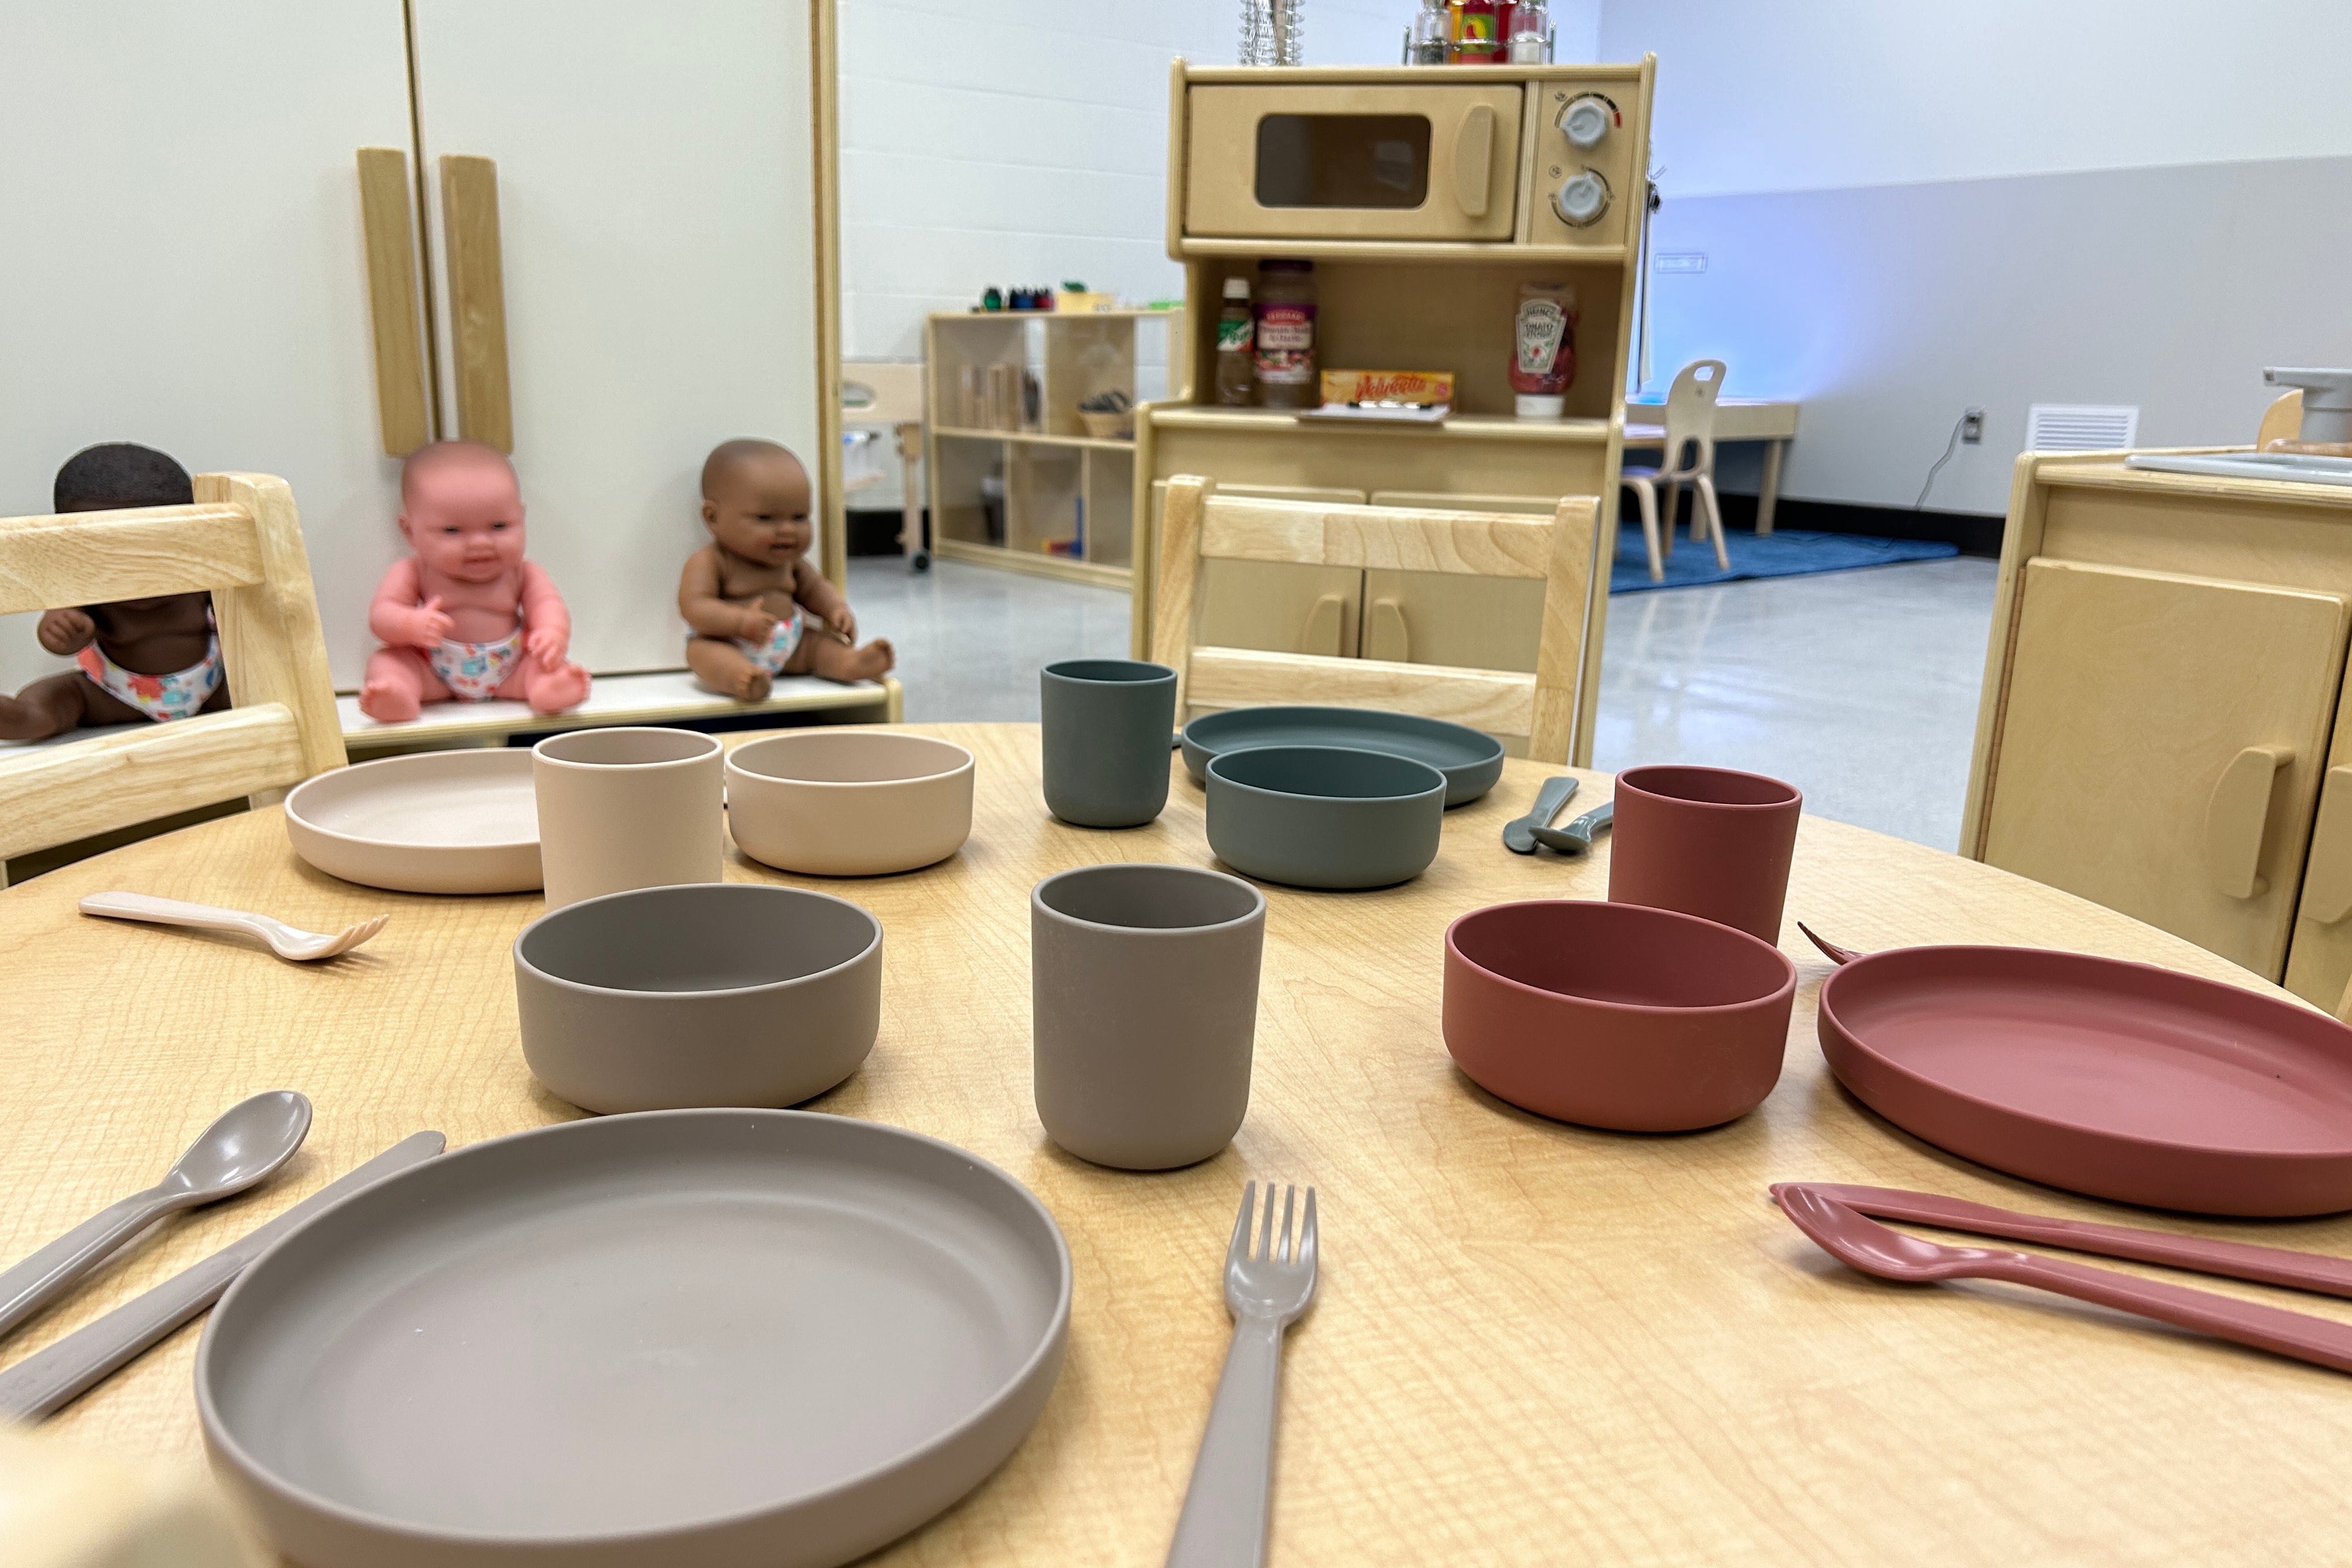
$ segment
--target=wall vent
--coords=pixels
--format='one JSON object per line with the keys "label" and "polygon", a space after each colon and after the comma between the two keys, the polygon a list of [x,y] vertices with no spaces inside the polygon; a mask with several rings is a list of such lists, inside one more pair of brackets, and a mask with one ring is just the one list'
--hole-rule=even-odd
{"label": "wall vent", "polygon": [[2028,451],[2102,451],[2129,449],[2136,444],[2138,406],[2035,405],[2030,406],[2026,447]]}

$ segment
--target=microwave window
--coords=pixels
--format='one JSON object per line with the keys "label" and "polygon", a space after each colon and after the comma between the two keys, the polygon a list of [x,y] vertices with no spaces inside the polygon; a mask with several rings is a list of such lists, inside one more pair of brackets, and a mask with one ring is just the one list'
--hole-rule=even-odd
{"label": "microwave window", "polygon": [[1428,194],[1431,121],[1423,115],[1268,114],[1257,124],[1255,195],[1260,207],[1409,209],[1423,205]]}

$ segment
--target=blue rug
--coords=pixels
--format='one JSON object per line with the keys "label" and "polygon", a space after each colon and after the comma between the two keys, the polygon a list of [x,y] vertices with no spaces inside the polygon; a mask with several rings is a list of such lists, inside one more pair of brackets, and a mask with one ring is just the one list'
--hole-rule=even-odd
{"label": "blue rug", "polygon": [[1731,564],[1728,571],[1717,568],[1711,545],[1692,542],[1680,530],[1674,554],[1665,561],[1665,579],[1654,583],[1649,576],[1639,521],[1621,521],[1611,586],[1612,595],[1760,578],[1820,574],[1899,563],[1953,557],[1960,552],[1952,543],[1789,530],[1760,536],[1741,530],[1727,530],[1726,543]]}

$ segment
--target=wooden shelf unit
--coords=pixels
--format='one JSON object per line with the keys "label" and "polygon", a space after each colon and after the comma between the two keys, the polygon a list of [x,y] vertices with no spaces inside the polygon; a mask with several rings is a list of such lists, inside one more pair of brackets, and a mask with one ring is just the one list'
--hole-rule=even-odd
{"label": "wooden shelf unit", "polygon": [[[1159,500],[1170,478],[1194,473],[1252,495],[1378,504],[1381,496],[1478,497],[1484,508],[1549,512],[1562,495],[1596,496],[1600,518],[1572,762],[1590,763],[1613,544],[1654,60],[1618,66],[1198,69],[1179,61],[1171,75],[1168,254],[1185,268],[1191,379],[1139,415],[1134,508],[1138,519],[1132,643],[1139,658],[1150,645]],[[1247,147],[1250,114],[1428,113],[1433,125],[1453,124],[1442,93],[1448,86],[1509,89],[1517,129],[1498,133],[1489,199],[1514,203],[1507,231],[1497,238],[1438,237],[1438,182],[1461,158],[1433,167],[1422,237],[1374,235],[1370,226],[1400,222],[1397,212],[1304,207],[1250,215],[1252,224],[1297,212],[1297,233],[1216,233],[1252,178],[1246,153],[1189,164],[1192,145]],[[1455,412],[1437,426],[1303,420],[1294,411],[1217,406],[1214,401],[1215,330],[1226,279],[1244,276],[1257,294],[1259,262],[1281,258],[1312,260],[1319,369],[1453,372]],[[1307,653],[1311,608],[1337,585],[1283,564],[1215,561],[1204,591],[1203,616],[1215,622],[1220,644]],[[1406,584],[1431,635],[1412,637],[1415,657],[1475,643],[1501,668],[1534,669],[1541,609],[1494,584]],[[1508,375],[1519,289],[1528,283],[1569,284],[1577,291],[1577,371],[1561,420],[1518,419]],[[1576,163],[1604,174],[1613,199],[1601,221],[1570,230],[1552,213],[1549,191]],[[1606,95],[1622,117],[1598,151],[1570,153],[1557,125],[1560,108],[1586,92]],[[1214,133],[1201,139],[1189,95],[1204,87],[1217,91]],[[1255,107],[1234,107],[1236,88],[1250,88]]]}
{"label": "wooden shelf unit", "polygon": [[[1091,312],[935,312],[927,321],[928,468],[934,552],[944,558],[1120,588],[1129,586],[1134,545],[1135,442],[1087,435],[1076,406],[1082,400],[1115,388],[1135,398],[1138,323],[1161,321],[1168,326],[1171,384],[1182,384],[1186,343],[1181,311],[1126,310]],[[1014,406],[994,408],[1013,427],[990,427],[985,380],[992,367],[1009,371]],[[1036,417],[1028,422],[1016,392],[1024,374],[1037,385]],[[1048,543],[1079,540],[1082,554],[1051,552]],[[978,400],[968,395],[967,370],[980,384]]]}

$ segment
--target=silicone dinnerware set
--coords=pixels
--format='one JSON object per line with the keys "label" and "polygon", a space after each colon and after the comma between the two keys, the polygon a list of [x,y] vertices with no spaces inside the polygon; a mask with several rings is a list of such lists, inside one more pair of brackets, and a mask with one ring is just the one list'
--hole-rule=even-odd
{"label": "silicone dinnerware set", "polygon": [[[1052,1216],[1014,1177],[963,1151],[892,1126],[789,1110],[854,1076],[881,1032],[884,925],[850,897],[769,882],[725,882],[724,842],[780,870],[828,878],[905,874],[957,855],[972,829],[974,758],[949,742],[877,730],[808,730],[723,747],[690,731],[574,731],[524,752],[425,753],[320,774],[287,799],[289,841],[321,871],[401,891],[548,891],[512,948],[521,1053],[543,1087],[595,1116],[444,1151],[439,1132],[417,1132],[174,1279],[0,1373],[0,1413],[49,1414],[213,1303],[195,1371],[198,1410],[213,1462],[283,1552],[309,1564],[841,1563],[922,1526],[1022,1444],[1055,1385],[1070,1332],[1072,1259]],[[1283,914],[1258,882],[1348,897],[1419,878],[1440,856],[1446,814],[1495,786],[1504,757],[1490,737],[1412,715],[1290,706],[1203,714],[1177,737],[1224,868],[1112,860],[1048,875],[1030,893],[1034,1105],[1052,1142],[1093,1165],[1143,1173],[1194,1164],[1227,1148],[1249,1112],[1260,968]],[[2167,971],[2039,950],[1944,946],[1862,955],[1814,939],[1839,965],[1820,988],[1820,1044],[1841,1083],[1894,1126],[1993,1169],[2116,1201],[2221,1215],[2309,1215],[2352,1209],[2352,1030],[2293,1005]],[[1503,833],[1507,853],[1570,860],[1606,850],[1608,900],[1531,899],[1459,912],[1439,943],[1444,1043],[1468,1082],[1539,1117],[1633,1134],[1704,1132],[1753,1111],[1779,1081],[1800,973],[1778,942],[1803,803],[1790,784],[1727,769],[1629,768],[1600,807],[1558,827],[1579,786],[1556,777]],[[1770,1194],[1804,1235],[1852,1267],[1892,1279],[2008,1279],[2348,1371],[2352,1331],[2294,1312],[2016,1252],[1924,1243],[1877,1223],[1889,1218],[2352,1297],[2352,1260],[2008,1212],[1895,1189],[1784,1181]],[[1168,1560],[1185,1568],[1261,1560],[1267,1526],[1283,1337],[1314,1299],[1319,1261],[1315,1190],[1245,1188],[1224,1263],[1234,1336]],[[1157,665],[1087,659],[1043,675],[1042,791],[1051,815],[1087,832],[1140,827],[1166,807],[1178,681]],[[40,1309],[155,1217],[267,1181],[302,1142],[310,1104],[284,1092],[232,1109],[165,1177],[0,1275],[0,1333]],[[677,1352],[662,1377],[641,1376],[626,1347],[651,1342]],[[94,895],[92,915],[169,919]]]}

